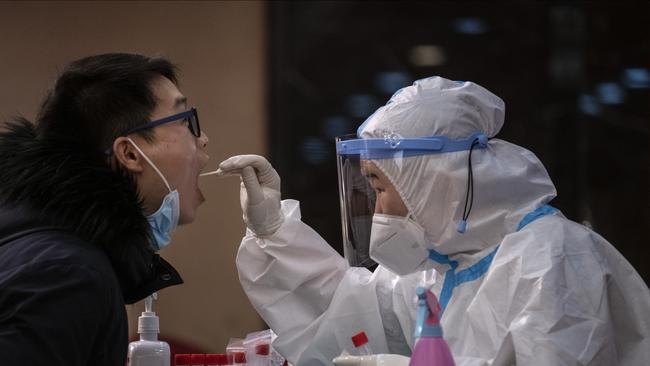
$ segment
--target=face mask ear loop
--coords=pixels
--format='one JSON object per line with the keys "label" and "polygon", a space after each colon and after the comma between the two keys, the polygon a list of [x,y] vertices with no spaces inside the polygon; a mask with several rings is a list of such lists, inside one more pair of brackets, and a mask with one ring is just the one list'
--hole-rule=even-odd
{"label": "face mask ear loop", "polygon": [[477,137],[473,142],[470,148],[469,154],[468,165],[468,181],[467,190],[464,209],[462,219],[458,224],[457,231],[462,234],[466,232],[467,220],[471,211],[473,203],[473,185],[472,156],[472,152],[475,146],[479,144],[479,140]]}
{"label": "face mask ear loop", "polygon": [[148,157],[138,146],[135,142],[128,137],[126,137],[126,138],[143,157],[155,171],[160,177],[163,181],[166,187],[169,191],[171,193],[172,191],[167,181],[163,175],[160,171],[156,166]]}

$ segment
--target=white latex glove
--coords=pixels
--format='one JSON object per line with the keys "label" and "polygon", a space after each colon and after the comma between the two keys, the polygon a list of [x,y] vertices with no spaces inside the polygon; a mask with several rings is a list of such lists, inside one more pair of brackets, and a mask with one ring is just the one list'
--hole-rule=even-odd
{"label": "white latex glove", "polygon": [[280,177],[272,166],[264,157],[257,155],[239,155],[228,158],[219,164],[219,175],[237,174],[241,177],[240,200],[243,213],[243,218],[247,226],[258,236],[272,235],[281,225],[284,219],[281,209]]}
{"label": "white latex glove", "polygon": [[401,355],[391,354],[378,354],[376,355],[360,356],[342,355],[334,359],[333,362],[335,366],[409,366],[410,358]]}

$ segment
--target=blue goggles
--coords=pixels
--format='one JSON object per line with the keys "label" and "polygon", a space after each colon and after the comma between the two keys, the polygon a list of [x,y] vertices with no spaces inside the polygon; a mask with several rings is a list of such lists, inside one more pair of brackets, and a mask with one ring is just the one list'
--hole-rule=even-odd
{"label": "blue goggles", "polygon": [[201,132],[198,115],[196,108],[192,107],[189,110],[176,114],[157,120],[148,122],[142,125],[136,127],[127,131],[120,135],[125,136],[135,132],[153,128],[164,124],[182,120],[188,121],[188,128],[192,134],[196,137],[201,137]]}
{"label": "blue goggles", "polygon": [[[193,136],[197,137],[197,138],[201,136],[201,129],[199,123],[198,113],[195,107],[189,108],[189,110],[160,119],[148,122],[120,134],[118,136],[126,136],[133,133],[153,128],[164,124],[182,120],[187,122],[187,126]],[[110,156],[113,148],[109,147],[104,150],[104,154]]]}
{"label": "blue goggles", "polygon": [[404,138],[394,135],[384,138],[354,139],[349,140],[337,141],[336,146],[337,155],[358,155],[363,159],[369,160],[394,158],[396,153],[401,157],[408,157],[452,152],[465,151],[475,148],[484,148],[487,146],[488,138],[483,132],[475,132],[466,139],[454,140],[444,136],[436,136],[416,138]]}

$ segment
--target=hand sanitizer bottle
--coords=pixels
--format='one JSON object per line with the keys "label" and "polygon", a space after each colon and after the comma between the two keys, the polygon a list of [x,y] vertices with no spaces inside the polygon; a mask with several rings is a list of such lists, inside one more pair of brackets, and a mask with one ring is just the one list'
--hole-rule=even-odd
{"label": "hand sanitizer bottle", "polygon": [[127,360],[127,366],[170,366],[170,362],[171,358],[169,345],[165,342],[158,340],[159,328],[159,319],[153,311],[153,300],[157,298],[157,294],[154,293],[145,299],[145,310],[138,320],[138,331],[141,340],[132,342],[129,345]]}

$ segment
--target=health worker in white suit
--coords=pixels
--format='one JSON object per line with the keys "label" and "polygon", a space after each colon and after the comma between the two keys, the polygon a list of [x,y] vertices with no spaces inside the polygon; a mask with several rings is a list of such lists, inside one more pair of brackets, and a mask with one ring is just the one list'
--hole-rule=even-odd
{"label": "health worker in white suit", "polygon": [[[356,138],[337,141],[337,148],[347,259],[339,255],[317,233],[301,221],[299,202],[291,200],[280,201],[280,176],[262,156],[236,155],[219,164],[223,174],[241,174],[241,201],[247,228],[236,259],[241,285],[258,312],[278,336],[273,345],[294,365],[328,365],[344,350],[353,351],[351,337],[364,330],[374,353],[410,354],[414,344],[416,286],[426,284],[438,297],[443,308],[441,326],[457,365],[650,365],[650,291],[635,270],[612,245],[593,231],[564,217],[549,204],[557,192],[540,160],[528,150],[495,137],[504,123],[504,102],[478,84],[431,77],[400,90],[359,127]],[[373,272],[363,267],[370,259],[380,264]],[[369,244],[363,245],[364,230],[369,231]]]}

